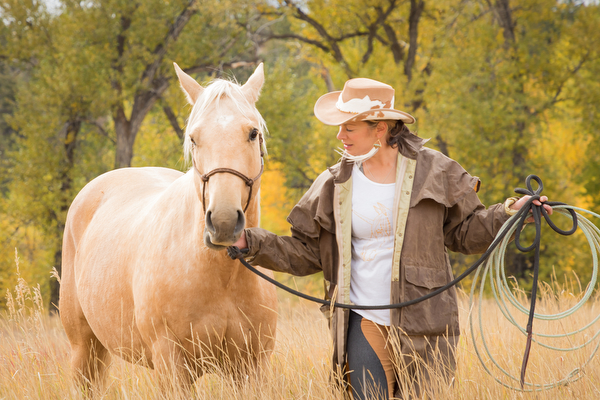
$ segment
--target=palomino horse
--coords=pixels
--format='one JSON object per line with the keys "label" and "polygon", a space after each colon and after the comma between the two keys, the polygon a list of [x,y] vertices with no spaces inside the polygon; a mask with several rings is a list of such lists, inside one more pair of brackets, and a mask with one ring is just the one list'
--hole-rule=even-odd
{"label": "palomino horse", "polygon": [[224,249],[238,239],[244,227],[257,226],[259,221],[259,188],[262,163],[264,121],[255,107],[264,79],[262,63],[243,86],[219,79],[204,88],[174,64],[181,85],[193,108],[187,125],[184,149],[193,162],[193,167],[186,174],[166,168],[125,168],[106,173],[87,184],[74,200],[68,214],[63,244],[63,259],[60,298],[60,316],[72,349],[71,365],[83,383],[93,383],[101,378],[112,354],[134,363],[138,362],[174,376],[184,384],[190,384],[204,372],[206,357],[211,357],[210,365],[227,362],[228,367],[256,366],[268,358],[274,346],[277,301],[274,287],[229,258]]}

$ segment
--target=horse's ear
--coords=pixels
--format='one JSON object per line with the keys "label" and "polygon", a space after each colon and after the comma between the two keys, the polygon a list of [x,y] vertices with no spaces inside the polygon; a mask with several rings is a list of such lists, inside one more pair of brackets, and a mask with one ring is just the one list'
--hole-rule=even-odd
{"label": "horse's ear", "polygon": [[260,63],[253,74],[251,76],[246,83],[242,86],[242,90],[247,99],[252,103],[254,103],[258,100],[260,93],[262,87],[264,82],[264,70],[263,63]]}
{"label": "horse's ear", "polygon": [[193,105],[202,93],[204,89],[196,80],[187,74],[174,62],[174,67],[176,71],[180,84],[183,90],[186,95],[188,102]]}

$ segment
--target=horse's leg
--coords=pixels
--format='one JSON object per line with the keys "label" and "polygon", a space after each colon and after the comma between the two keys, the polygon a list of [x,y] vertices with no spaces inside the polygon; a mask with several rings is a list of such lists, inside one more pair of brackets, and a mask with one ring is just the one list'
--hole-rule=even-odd
{"label": "horse's leg", "polygon": [[[227,352],[227,364],[226,369],[231,375],[241,394],[247,390],[248,384],[260,384],[263,380],[263,376],[267,371],[269,367],[270,358],[272,347],[265,350],[265,343],[258,342],[259,335],[251,335],[247,334],[244,338],[244,344],[242,345],[233,341],[229,341],[226,348]],[[266,341],[267,346],[271,344]]]}
{"label": "horse's leg", "polygon": [[110,361],[110,354],[95,336],[84,315],[75,296],[61,296],[60,307],[60,314],[63,325],[71,346],[71,365],[73,369],[75,381],[80,385],[89,389],[91,384],[93,386],[98,386],[103,383],[104,373]]}
{"label": "horse's leg", "polygon": [[75,252],[71,236],[66,231],[63,247],[63,259],[59,307],[61,320],[71,346],[71,365],[73,369],[75,382],[89,390],[91,385],[98,387],[103,381],[105,370],[110,361],[110,355],[106,348],[102,345],[93,332],[81,308],[76,289],[73,263]]}
{"label": "horse's leg", "polygon": [[199,370],[178,340],[163,334],[162,336],[156,339],[152,345],[152,358],[160,390],[165,393],[169,393],[175,391],[182,391],[182,395],[187,396],[190,392],[194,383],[199,375]]}

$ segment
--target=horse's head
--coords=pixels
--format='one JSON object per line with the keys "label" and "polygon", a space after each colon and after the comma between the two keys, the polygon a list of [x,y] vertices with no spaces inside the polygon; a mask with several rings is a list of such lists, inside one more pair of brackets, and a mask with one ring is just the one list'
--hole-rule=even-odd
{"label": "horse's head", "polygon": [[208,247],[219,250],[234,243],[239,237],[246,224],[246,213],[257,213],[260,178],[262,171],[262,151],[265,122],[255,106],[264,80],[263,65],[259,65],[253,74],[243,86],[221,79],[217,79],[205,88],[184,72],[175,63],[175,68],[181,85],[192,107],[192,111],[187,124],[184,145],[184,153],[191,158],[193,163],[195,187],[203,207],[205,218],[204,241]]}

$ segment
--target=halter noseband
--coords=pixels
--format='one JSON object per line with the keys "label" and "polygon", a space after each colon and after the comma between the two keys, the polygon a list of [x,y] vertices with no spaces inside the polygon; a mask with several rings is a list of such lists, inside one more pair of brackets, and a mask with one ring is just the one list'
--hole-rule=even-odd
{"label": "halter noseband", "polygon": [[195,165],[195,161],[193,157],[192,158],[193,167],[195,171],[199,176],[203,183],[202,194],[202,199],[203,211],[206,212],[205,205],[205,190],[208,183],[210,177],[218,173],[229,173],[239,177],[244,181],[249,188],[248,200],[244,209],[244,214],[247,209],[252,198],[253,185],[261,176],[264,170],[264,161],[262,147],[263,140],[261,134],[259,138],[259,144],[261,147],[261,167],[260,171],[257,176],[253,178],[249,178],[240,172],[236,170],[228,168],[216,168],[205,174],[201,174]]}

